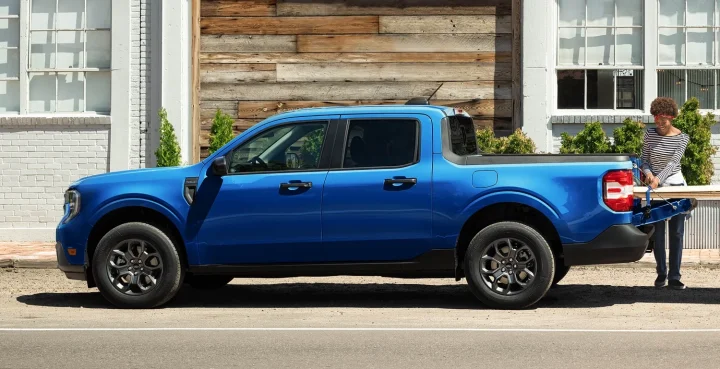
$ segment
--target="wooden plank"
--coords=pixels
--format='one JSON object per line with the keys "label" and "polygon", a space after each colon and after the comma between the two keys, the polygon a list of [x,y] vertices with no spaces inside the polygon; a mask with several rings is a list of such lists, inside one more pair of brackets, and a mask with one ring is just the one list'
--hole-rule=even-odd
{"label": "wooden plank", "polygon": [[211,64],[209,65],[203,65],[201,69],[201,83],[226,83],[249,82],[276,82],[276,64]]}
{"label": "wooden plank", "polygon": [[[703,185],[701,186],[683,186],[661,187],[654,189],[651,193],[651,199],[655,200],[684,198],[705,199],[720,199],[720,185]],[[646,198],[647,187],[634,187],[634,195],[643,199]]]}
{"label": "wooden plank", "polygon": [[521,38],[522,32],[522,0],[512,0],[512,78],[513,112],[512,116],[513,120],[513,129],[517,129],[522,127],[522,105],[523,101],[522,90],[522,57],[521,53],[522,47],[522,42]]}
{"label": "wooden plank", "polygon": [[[210,132],[212,124],[212,120],[203,121],[202,130],[201,128],[199,139],[199,147],[209,147]],[[260,120],[244,120],[236,120],[233,126],[233,134],[236,136],[241,133],[250,128],[254,125],[260,122]]]}
{"label": "wooden plank", "polygon": [[254,16],[276,16],[276,0],[202,0],[202,6],[201,11],[202,17],[232,17],[241,16],[245,17]]}
{"label": "wooden plank", "polygon": [[377,33],[379,28],[377,16],[339,16],[335,17],[260,17],[204,18],[200,21],[203,34],[228,34],[281,35],[310,34],[356,34]]}
{"label": "wooden plank", "polygon": [[298,52],[433,52],[437,53],[454,52],[511,52],[511,37],[507,35],[467,34],[430,34],[426,35],[420,34],[401,35],[395,34],[385,34],[381,35],[299,35],[297,41]]}
{"label": "wooden plank", "polygon": [[233,118],[238,118],[237,113],[237,107],[238,101],[219,100],[217,101],[208,101],[203,99],[200,103],[200,118],[203,120],[214,117],[217,109]]}
{"label": "wooden plank", "polygon": [[[239,101],[237,108],[237,116],[240,118],[263,119],[281,113],[305,108],[322,107],[348,106],[365,105],[403,105],[407,100],[349,100],[343,101],[333,100],[331,101]],[[479,117],[510,117],[512,104],[510,100],[431,100],[432,104],[457,108],[465,111],[472,116]]]}
{"label": "wooden plank", "polygon": [[443,64],[435,63],[356,63],[352,64],[336,63],[313,63],[309,64],[277,64],[277,80],[283,82],[326,81],[344,81],[348,82],[365,81],[440,81],[504,80],[511,81],[511,63],[447,63]]}
{"label": "wooden plank", "polygon": [[323,16],[346,15],[426,15],[430,14],[445,15],[472,15],[495,14],[510,14],[510,4],[505,0],[318,0],[278,0],[277,11],[278,16]]}
{"label": "wooden plank", "polygon": [[[214,83],[201,85],[201,100],[208,100],[328,100],[378,100],[390,99],[407,100],[413,97],[424,96],[429,96],[438,89],[440,83],[428,82],[352,82],[348,83],[336,82],[289,82],[272,84],[260,83],[220,84]],[[493,94],[484,94],[488,96]]]}
{"label": "wooden plank", "polygon": [[199,25],[201,13],[201,0],[192,0],[191,23],[192,32],[191,33],[191,72],[192,76],[191,87],[192,110],[191,129],[191,138],[192,162],[197,164],[200,160],[199,141],[199,132],[200,110],[199,101],[200,91],[200,63],[199,59],[200,47],[200,29]]}
{"label": "wooden plank", "polygon": [[282,53],[289,52],[294,53],[297,47],[296,36],[271,35],[201,35],[201,53],[207,53],[214,52],[231,53],[235,52],[242,53],[260,53],[269,52]]}
{"label": "wooden plank", "polygon": [[443,83],[436,93],[434,98],[440,100],[454,100],[477,99],[493,99],[500,100],[511,99],[512,93],[511,83],[497,83],[490,81],[480,81],[478,82],[451,82]]}
{"label": "wooden plank", "polygon": [[381,63],[385,62],[430,63],[443,63],[512,62],[512,56],[510,52],[481,52],[477,53],[469,52],[459,52],[441,53],[429,52],[407,53],[240,53],[221,52],[217,53],[200,53],[200,59],[203,64],[244,63],[322,63],[326,62],[345,63]]}
{"label": "wooden plank", "polygon": [[474,16],[457,16],[380,16],[379,21],[379,33],[420,34],[507,34],[512,33],[511,20],[511,16],[480,15]]}

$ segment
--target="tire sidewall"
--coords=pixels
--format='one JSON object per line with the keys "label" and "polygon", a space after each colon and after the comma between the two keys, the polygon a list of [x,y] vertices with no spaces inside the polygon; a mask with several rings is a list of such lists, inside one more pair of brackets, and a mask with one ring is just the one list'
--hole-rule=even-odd
{"label": "tire sidewall", "polygon": [[[527,225],[516,222],[501,222],[490,225],[479,232],[471,241],[466,253],[464,262],[465,276],[472,292],[483,303],[491,307],[513,309],[525,308],[539,301],[548,291],[552,283],[555,270],[553,253],[547,242],[538,231]],[[525,243],[534,253],[537,264],[537,273],[531,286],[521,293],[513,296],[504,296],[494,292],[483,282],[479,267],[483,249],[495,241],[504,238],[515,238]]]}
{"label": "tire sidewall", "polygon": [[[93,274],[98,288],[103,296],[114,305],[125,308],[150,308],[163,304],[171,299],[176,294],[183,277],[183,271],[177,251],[171,240],[161,231],[156,227],[143,223],[127,223],[110,230],[101,240],[93,255]],[[163,272],[156,286],[150,291],[144,294],[135,296],[127,295],[117,290],[107,276],[108,255],[117,244],[130,239],[138,239],[150,243],[157,251],[162,259],[163,267]]]}

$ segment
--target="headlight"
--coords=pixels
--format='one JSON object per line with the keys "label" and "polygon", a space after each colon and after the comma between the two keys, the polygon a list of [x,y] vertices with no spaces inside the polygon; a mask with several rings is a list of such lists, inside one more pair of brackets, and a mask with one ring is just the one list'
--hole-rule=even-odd
{"label": "headlight", "polygon": [[64,197],[64,210],[66,217],[64,223],[67,223],[77,215],[80,209],[80,195],[78,191],[74,190],[66,190]]}

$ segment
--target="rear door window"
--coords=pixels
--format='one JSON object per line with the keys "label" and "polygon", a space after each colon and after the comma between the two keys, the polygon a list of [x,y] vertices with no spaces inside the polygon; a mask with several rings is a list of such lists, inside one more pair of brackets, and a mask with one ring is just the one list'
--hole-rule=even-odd
{"label": "rear door window", "polygon": [[343,168],[368,168],[399,167],[416,163],[418,156],[418,134],[419,124],[416,120],[408,119],[352,119],[350,123],[345,149],[343,164]]}

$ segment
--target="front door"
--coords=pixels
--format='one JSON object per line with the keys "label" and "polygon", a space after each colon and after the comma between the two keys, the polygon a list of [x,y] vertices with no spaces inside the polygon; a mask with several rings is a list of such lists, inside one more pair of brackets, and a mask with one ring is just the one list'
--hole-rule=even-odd
{"label": "front door", "polygon": [[[220,177],[207,177],[200,185],[196,200],[211,203],[199,226],[197,237],[200,263],[205,264],[237,264],[306,262],[322,260],[321,206],[323,186],[328,171],[329,153],[322,154],[335,116],[302,121],[285,122],[263,131],[244,141],[226,155],[230,174]],[[203,205],[196,202],[193,207]]]}
{"label": "front door", "polygon": [[323,241],[328,261],[346,262],[380,261],[396,261],[409,260],[432,249],[432,205],[431,201],[432,145],[431,121],[425,115],[407,115],[381,114],[342,117],[338,135],[346,132],[343,143],[336,141],[332,168],[325,183],[322,215]]}

